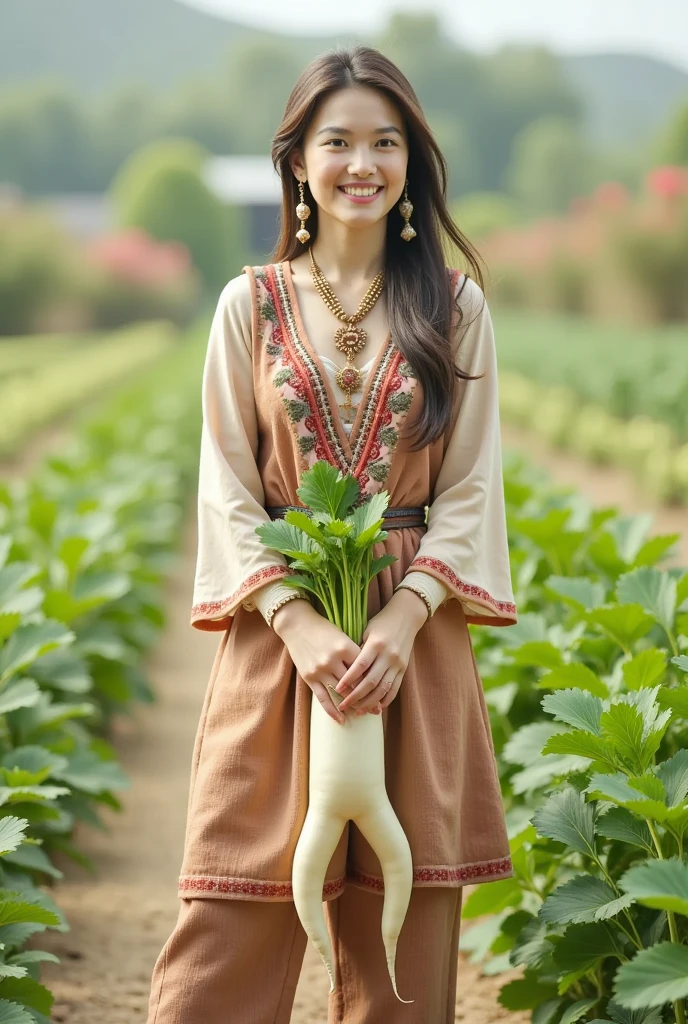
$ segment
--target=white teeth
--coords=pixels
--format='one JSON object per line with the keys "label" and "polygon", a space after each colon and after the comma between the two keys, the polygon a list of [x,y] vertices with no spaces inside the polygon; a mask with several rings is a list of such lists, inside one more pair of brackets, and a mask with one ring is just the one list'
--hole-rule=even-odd
{"label": "white teeth", "polygon": [[374,194],[378,191],[378,187],[359,188],[347,187],[342,187],[342,190],[348,194],[356,196],[368,196]]}

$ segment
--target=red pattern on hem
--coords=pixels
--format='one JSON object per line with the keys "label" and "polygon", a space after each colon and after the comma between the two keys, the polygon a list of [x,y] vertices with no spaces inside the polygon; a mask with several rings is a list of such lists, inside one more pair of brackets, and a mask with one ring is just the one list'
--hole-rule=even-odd
{"label": "red pattern on hem", "polygon": [[[179,877],[178,894],[182,899],[211,894],[215,896],[254,899],[293,900],[292,881],[279,882],[218,876],[187,875]],[[446,886],[459,887],[463,885],[506,878],[513,875],[513,865],[510,857],[453,867],[415,867],[413,873],[413,883],[414,887],[431,886]],[[347,882],[374,892],[384,893],[384,880],[380,877],[353,870],[343,877],[327,881],[323,887],[323,900],[334,898],[342,892]]]}
{"label": "red pattern on hem", "polygon": [[249,591],[257,588],[270,580],[292,574],[290,566],[272,565],[259,570],[246,578],[238,589],[229,597],[218,601],[198,603],[192,607],[191,613],[192,619],[200,617],[205,618],[220,617],[231,607],[244,599]]}
{"label": "red pattern on hem", "polygon": [[481,601],[490,607],[504,614],[516,617],[517,611],[514,603],[498,601],[491,596],[485,589],[465,582],[458,577],[450,567],[440,560],[429,556],[420,556],[412,561],[408,569],[408,573],[418,566],[433,569],[452,586],[461,593]]}

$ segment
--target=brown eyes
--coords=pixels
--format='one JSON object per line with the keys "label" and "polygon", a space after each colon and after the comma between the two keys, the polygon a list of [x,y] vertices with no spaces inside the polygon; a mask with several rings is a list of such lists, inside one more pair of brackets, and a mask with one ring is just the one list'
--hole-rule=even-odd
{"label": "brown eyes", "polygon": [[[381,139],[377,142],[387,142],[391,143],[391,146],[394,147],[398,144],[391,139]],[[340,138],[327,140],[326,144],[330,144],[334,142],[343,142],[347,141]],[[342,148],[340,147],[334,147],[337,148]],[[388,147],[382,147],[385,148],[390,148]]]}

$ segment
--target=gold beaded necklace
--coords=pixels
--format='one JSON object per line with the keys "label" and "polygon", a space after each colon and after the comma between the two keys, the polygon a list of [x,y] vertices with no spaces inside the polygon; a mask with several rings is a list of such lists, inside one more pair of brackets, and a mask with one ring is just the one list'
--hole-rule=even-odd
{"label": "gold beaded necklace", "polygon": [[344,322],[345,326],[337,330],[334,337],[335,347],[346,354],[347,364],[344,368],[337,368],[336,381],[345,394],[344,410],[352,410],[351,394],[361,389],[364,374],[352,364],[353,356],[363,349],[368,339],[367,331],[357,325],[373,307],[382,291],[384,280],[384,269],[378,273],[367,290],[355,313],[347,315],[316,262],[310,246],[310,269],[316,289],[329,309],[336,317]]}

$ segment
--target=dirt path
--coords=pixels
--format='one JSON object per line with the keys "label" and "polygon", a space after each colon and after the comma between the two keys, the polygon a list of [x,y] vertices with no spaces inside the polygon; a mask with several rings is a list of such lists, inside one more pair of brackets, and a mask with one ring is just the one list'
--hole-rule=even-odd
{"label": "dirt path", "polygon": [[[107,836],[83,830],[79,843],[98,865],[96,880],[68,861],[59,862],[66,875],[55,891],[72,927],[70,934],[46,933],[38,944],[62,957],[61,965],[45,965],[42,978],[57,996],[52,1019],[67,1024],[131,1024],[145,1020],[151,971],[158,953],[173,926],[177,915],[176,879],[180,865],[193,738],[218,637],[189,629],[188,614],[195,553],[195,523],[191,504],[182,558],[168,586],[169,628],[149,663],[152,682],[159,699],[155,706],[137,708],[133,719],[118,722],[114,741],[133,785],[124,795],[125,813],[107,816],[112,830]],[[505,447],[522,447],[532,459],[552,469],[555,480],[574,484],[597,504],[622,504],[629,512],[653,511],[624,475],[596,469],[551,452],[528,435],[507,429],[504,433]],[[456,1021],[484,1024],[510,1019],[513,1024],[525,1024],[528,1014],[509,1014],[496,1004],[496,994],[507,977],[484,978],[462,958],[460,964]],[[318,957],[308,946],[291,1024],[326,1024],[328,977]],[[666,509],[657,514],[654,531],[684,532],[680,559],[688,564],[686,511]]]}

